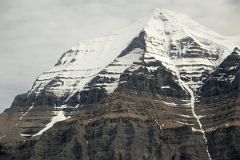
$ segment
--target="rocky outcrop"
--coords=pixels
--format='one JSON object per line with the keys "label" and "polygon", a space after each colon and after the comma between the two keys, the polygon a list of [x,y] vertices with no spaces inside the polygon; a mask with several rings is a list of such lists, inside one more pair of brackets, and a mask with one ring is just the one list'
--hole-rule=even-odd
{"label": "rocky outcrop", "polygon": [[121,84],[120,82],[118,89],[117,87],[117,91],[125,90],[128,91],[133,94],[138,95],[145,96],[149,98],[155,98],[161,96],[179,97],[180,98],[186,96],[188,93],[185,92],[178,83],[178,80],[176,76],[175,76],[160,63],[162,62],[156,62],[153,64],[148,64],[148,66],[151,65],[151,66],[156,65],[157,69],[153,71],[147,69],[147,66],[141,68],[131,73],[127,71],[121,75],[120,80]]}
{"label": "rocky outcrop", "polygon": [[235,159],[239,159],[240,155],[240,143],[239,138],[240,134],[240,130],[239,126],[228,126],[230,127],[219,128],[212,132],[208,134],[208,143],[212,158],[215,159],[229,159],[233,160]]}
{"label": "rocky outcrop", "polygon": [[[202,135],[197,132],[192,132],[191,127],[180,124],[174,120],[182,119],[178,116],[178,111],[167,105],[162,100],[155,101],[139,96],[133,96],[126,93],[116,92],[97,105],[81,109],[78,114],[66,121],[58,123],[52,128],[43,134],[38,141],[31,139],[17,145],[13,153],[5,148],[2,149],[4,159],[42,159],[46,158],[51,159],[114,159],[118,160],[123,159],[190,159],[206,159],[207,157],[205,149],[205,145],[202,140]],[[19,154],[25,152],[28,154]]]}
{"label": "rocky outcrop", "polygon": [[238,159],[239,155],[240,155],[239,144],[237,137],[239,136],[240,115],[239,98],[239,77],[240,61],[240,57],[237,53],[235,48],[233,53],[226,58],[219,66],[209,77],[205,82],[201,89],[198,103],[196,104],[196,108],[200,116],[202,116],[201,121],[203,123],[204,129],[207,133],[207,135],[209,150],[213,159]]}
{"label": "rocky outcrop", "polygon": [[237,52],[238,49],[236,48],[232,53],[232,54],[227,57],[209,77],[204,83],[203,87],[202,85],[200,96],[205,97],[213,96],[217,96],[222,94],[226,94],[235,90],[238,90],[239,85],[239,78],[240,60],[240,56]]}

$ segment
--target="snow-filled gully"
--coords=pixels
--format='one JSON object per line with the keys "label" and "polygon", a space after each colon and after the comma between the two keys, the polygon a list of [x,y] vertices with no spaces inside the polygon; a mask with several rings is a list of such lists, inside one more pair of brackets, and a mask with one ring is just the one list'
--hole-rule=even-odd
{"label": "snow-filled gully", "polygon": [[190,100],[191,102],[190,104],[192,113],[195,119],[196,119],[200,129],[201,134],[202,133],[204,141],[205,141],[206,146],[206,150],[209,160],[212,160],[211,156],[208,149],[207,142],[208,144],[204,129],[202,128],[202,124],[200,120],[200,116],[197,115],[195,111],[195,96],[193,90],[184,82],[180,79],[180,75],[178,78],[179,78],[179,84],[190,94],[191,98]]}
{"label": "snow-filled gully", "polygon": [[54,112],[56,115],[52,117],[51,121],[41,130],[37,133],[33,135],[33,137],[36,136],[42,135],[44,132],[51,128],[54,124],[58,122],[63,121],[69,118],[70,117],[67,117],[65,116],[63,111],[56,111]]}

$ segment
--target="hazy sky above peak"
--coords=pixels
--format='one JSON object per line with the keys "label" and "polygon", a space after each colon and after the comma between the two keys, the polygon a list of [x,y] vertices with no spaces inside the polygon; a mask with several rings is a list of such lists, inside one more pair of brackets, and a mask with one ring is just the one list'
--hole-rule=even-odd
{"label": "hazy sky above peak", "polygon": [[123,27],[140,18],[150,14],[156,8],[160,8],[172,10],[176,12],[184,13],[190,16],[195,20],[215,31],[223,35],[234,36],[240,35],[240,0],[145,0],[50,0],[1,0],[0,3],[0,92],[0,113],[5,108],[9,107],[15,95],[25,92],[30,89],[37,76],[55,64],[63,52],[75,45],[80,41],[84,39],[90,39],[94,37],[100,36]]}

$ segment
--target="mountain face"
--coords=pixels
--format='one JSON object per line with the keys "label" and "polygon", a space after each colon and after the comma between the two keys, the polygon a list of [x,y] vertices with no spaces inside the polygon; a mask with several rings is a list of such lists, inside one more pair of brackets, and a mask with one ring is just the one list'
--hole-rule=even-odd
{"label": "mountain face", "polygon": [[31,89],[26,93],[16,96],[10,108],[6,109],[0,117],[0,159],[83,159],[96,160],[100,159],[119,160],[127,159],[132,160],[147,159],[156,160],[160,159],[167,160],[206,160],[219,159],[234,160],[240,158],[240,98],[239,94],[240,88],[240,39],[233,37],[224,37],[195,22],[189,17],[166,10],[157,9],[149,18],[140,20],[111,35],[82,42],[64,53],[57,62],[54,67],[38,76]]}

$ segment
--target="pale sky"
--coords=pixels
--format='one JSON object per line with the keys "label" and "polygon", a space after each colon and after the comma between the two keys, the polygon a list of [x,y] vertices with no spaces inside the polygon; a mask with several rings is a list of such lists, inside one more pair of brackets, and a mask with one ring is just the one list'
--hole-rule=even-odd
{"label": "pale sky", "polygon": [[148,15],[156,8],[160,8],[172,10],[176,12],[184,13],[190,16],[195,20],[215,31],[221,34],[231,36],[240,35],[240,0],[50,0],[1,0],[0,3],[0,92],[0,112],[11,105],[14,97],[18,94],[26,92],[30,89],[37,76],[54,65],[63,52],[74,46],[80,41],[84,39],[89,39],[103,35],[126,26],[136,20]]}

